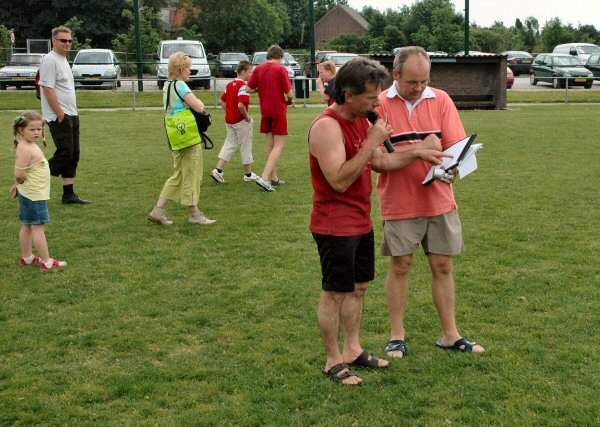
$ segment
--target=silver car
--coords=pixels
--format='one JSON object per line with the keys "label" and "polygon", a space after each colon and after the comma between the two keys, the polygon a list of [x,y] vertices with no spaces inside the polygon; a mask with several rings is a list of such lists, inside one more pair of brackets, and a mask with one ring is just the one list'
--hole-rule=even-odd
{"label": "silver car", "polygon": [[109,49],[83,49],[78,52],[73,62],[72,71],[76,88],[97,88],[106,87],[113,88],[120,87],[121,72],[121,68],[117,59],[113,51]]}
{"label": "silver car", "polygon": [[35,86],[35,77],[44,54],[32,53],[16,53],[11,56],[9,63],[4,67],[0,68],[0,90],[4,90],[10,86],[14,86],[18,88],[24,86]]}

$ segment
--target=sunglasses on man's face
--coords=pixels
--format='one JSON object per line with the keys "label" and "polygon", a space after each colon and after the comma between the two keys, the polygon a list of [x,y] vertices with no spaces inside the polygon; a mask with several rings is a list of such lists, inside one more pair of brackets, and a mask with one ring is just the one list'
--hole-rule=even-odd
{"label": "sunglasses on man's face", "polygon": [[72,43],[72,39],[56,39],[63,43],[67,44],[68,43]]}

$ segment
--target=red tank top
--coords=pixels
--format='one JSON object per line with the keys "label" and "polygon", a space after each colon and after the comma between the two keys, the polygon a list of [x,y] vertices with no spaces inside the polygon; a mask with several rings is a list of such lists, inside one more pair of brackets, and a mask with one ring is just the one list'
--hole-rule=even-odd
{"label": "red tank top", "polygon": [[[318,160],[310,153],[310,165],[313,190],[313,207],[310,222],[310,230],[315,233],[327,235],[350,236],[365,234],[371,231],[372,227],[371,206],[372,180],[370,162],[366,165],[362,173],[352,185],[343,193],[336,192],[329,184],[320,168]],[[347,120],[338,115],[333,109],[327,108],[314,122],[328,116],[338,122],[342,131],[347,159],[354,157],[361,147],[366,139],[368,129],[370,125],[367,119],[359,118],[352,121]]]}

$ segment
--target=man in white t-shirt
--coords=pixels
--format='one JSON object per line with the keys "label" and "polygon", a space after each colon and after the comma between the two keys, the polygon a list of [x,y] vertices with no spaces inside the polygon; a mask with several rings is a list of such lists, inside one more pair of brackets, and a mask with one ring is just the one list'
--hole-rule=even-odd
{"label": "man in white t-shirt", "polygon": [[52,30],[52,36],[53,50],[44,57],[40,65],[40,78],[42,115],[48,124],[57,150],[49,161],[51,176],[61,176],[63,180],[63,189],[62,204],[89,204],[89,200],[81,199],[74,191],[74,182],[80,155],[79,117],[77,109],[74,82],[72,72],[67,59],[68,54],[72,46],[72,38],[70,29],[60,26]]}

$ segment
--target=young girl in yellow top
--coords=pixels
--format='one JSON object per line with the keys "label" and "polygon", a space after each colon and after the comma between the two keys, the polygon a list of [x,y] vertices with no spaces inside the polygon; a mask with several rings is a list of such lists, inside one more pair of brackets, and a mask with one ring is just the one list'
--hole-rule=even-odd
{"label": "young girl in yellow top", "polygon": [[[19,239],[22,252],[21,265],[28,265],[39,264],[42,271],[65,267],[68,263],[50,258],[45,233],[45,224],[50,222],[47,201],[50,197],[50,172],[47,160],[37,143],[43,135],[43,117],[35,111],[30,111],[16,117],[13,125],[14,141],[16,155],[15,170],[15,184],[12,188],[13,197],[18,197],[20,208],[19,218],[22,223]],[[37,249],[38,257],[32,254],[32,244]]]}

